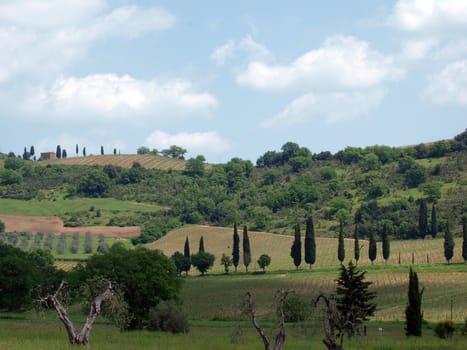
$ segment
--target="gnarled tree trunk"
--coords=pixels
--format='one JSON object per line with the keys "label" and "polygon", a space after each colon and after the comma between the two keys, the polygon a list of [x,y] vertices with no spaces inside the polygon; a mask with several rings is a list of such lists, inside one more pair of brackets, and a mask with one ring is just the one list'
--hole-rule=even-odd
{"label": "gnarled tree trunk", "polygon": [[89,345],[89,336],[94,322],[101,311],[101,305],[103,301],[110,299],[115,295],[110,281],[104,291],[95,298],[91,303],[90,310],[85,323],[79,333],[77,331],[66,310],[60,302],[58,297],[65,284],[62,280],[62,282],[57,290],[53,295],[49,295],[41,300],[45,302],[51,301],[60,319],[63,323],[67,331],[68,337],[71,344],[80,345]]}

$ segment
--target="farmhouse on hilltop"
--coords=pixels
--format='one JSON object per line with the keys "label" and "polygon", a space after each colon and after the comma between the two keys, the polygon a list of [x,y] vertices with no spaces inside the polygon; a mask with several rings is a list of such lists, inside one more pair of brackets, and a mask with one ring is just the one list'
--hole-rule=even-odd
{"label": "farmhouse on hilltop", "polygon": [[56,153],[54,152],[42,152],[41,155],[40,160],[45,160],[56,159]]}

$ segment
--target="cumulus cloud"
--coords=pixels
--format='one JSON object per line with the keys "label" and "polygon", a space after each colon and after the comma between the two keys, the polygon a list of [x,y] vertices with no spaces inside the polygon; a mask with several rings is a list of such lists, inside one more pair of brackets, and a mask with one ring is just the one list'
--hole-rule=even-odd
{"label": "cumulus cloud", "polygon": [[173,145],[180,146],[188,150],[189,154],[194,155],[200,154],[207,155],[216,155],[221,154],[229,150],[231,147],[230,141],[221,137],[218,133],[214,131],[189,133],[185,132],[174,134],[169,134],[160,130],[156,130],[147,137],[146,143],[149,147],[159,149],[166,149]]}
{"label": "cumulus cloud", "polygon": [[428,54],[436,45],[436,40],[432,39],[422,39],[420,40],[411,40],[407,41],[403,44],[402,51],[401,55],[404,60],[413,61],[424,59]]}
{"label": "cumulus cloud", "polygon": [[326,40],[321,48],[311,50],[299,57],[289,64],[285,65],[272,65],[259,61],[250,62],[246,68],[238,73],[236,78],[239,85],[265,90],[310,89],[326,89],[330,90],[350,88],[366,88],[380,84],[385,81],[401,78],[403,72],[395,67],[392,58],[370,48],[368,43],[349,36],[335,36]]}
{"label": "cumulus cloud", "polygon": [[336,92],[320,94],[310,93],[301,96],[295,99],[290,103],[276,116],[263,120],[260,125],[261,128],[270,128],[282,126],[287,126],[320,120],[330,124],[353,119],[367,114],[372,110],[378,107],[385,94],[382,89],[374,89],[370,90],[366,90],[347,92]]}
{"label": "cumulus cloud", "polygon": [[61,118],[65,116],[79,120],[92,118],[96,115],[109,119],[130,118],[150,116],[154,118],[171,117],[182,117],[197,114],[209,114],[217,108],[218,102],[216,98],[209,93],[201,92],[196,92],[191,83],[186,80],[173,80],[160,82],[156,80],[138,80],[128,75],[120,76],[113,74],[98,74],[87,76],[83,78],[70,77],[57,79],[51,86],[43,87],[36,93],[28,97],[24,104],[27,112],[41,111],[50,118]]}
{"label": "cumulus cloud", "polygon": [[467,106],[467,60],[461,60],[447,65],[439,72],[429,77],[427,86],[423,92],[423,97],[437,104],[454,104]]}
{"label": "cumulus cloud", "polygon": [[0,55],[0,83],[8,81],[19,75],[26,77],[30,80],[36,76],[43,78],[59,71],[71,63],[83,57],[89,48],[98,41],[110,37],[132,38],[140,36],[146,33],[155,32],[171,28],[175,22],[175,17],[164,9],[158,8],[143,8],[136,6],[126,6],[110,9],[106,1],[100,0],[79,1],[75,0],[66,1],[52,0],[45,1],[33,0],[17,0],[13,1],[3,1],[0,5],[0,37],[2,44],[2,49]]}
{"label": "cumulus cloud", "polygon": [[272,59],[272,55],[268,49],[263,45],[254,40],[250,35],[246,35],[241,41],[237,42],[233,40],[229,40],[224,44],[214,49],[210,57],[216,64],[221,65],[225,64],[227,60],[231,59],[237,56],[243,56],[249,60],[255,59],[268,60]]}
{"label": "cumulus cloud", "polygon": [[389,23],[400,29],[412,32],[417,32],[442,28],[461,27],[467,26],[467,2],[463,0],[399,0],[394,6],[392,13],[389,18]]}

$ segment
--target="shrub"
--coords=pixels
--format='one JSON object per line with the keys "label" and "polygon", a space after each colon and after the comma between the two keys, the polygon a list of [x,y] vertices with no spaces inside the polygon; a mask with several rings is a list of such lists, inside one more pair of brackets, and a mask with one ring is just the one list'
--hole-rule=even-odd
{"label": "shrub", "polygon": [[455,328],[454,322],[451,320],[445,320],[439,322],[435,325],[434,330],[435,334],[440,338],[445,339],[450,337],[454,334]]}
{"label": "shrub", "polygon": [[285,322],[297,322],[304,321],[309,313],[309,304],[304,298],[297,295],[290,295],[287,299],[284,306],[285,318]]}
{"label": "shrub", "polygon": [[173,302],[169,302],[161,301],[156,307],[151,309],[149,313],[149,322],[147,328],[148,330],[169,332],[176,333],[187,333],[189,330],[189,325],[186,317],[179,306]]}

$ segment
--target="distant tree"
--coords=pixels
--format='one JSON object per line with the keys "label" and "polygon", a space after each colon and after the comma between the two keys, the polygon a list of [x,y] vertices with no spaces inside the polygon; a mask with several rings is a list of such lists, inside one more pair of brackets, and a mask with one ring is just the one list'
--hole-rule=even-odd
{"label": "distant tree", "polygon": [[450,231],[450,224],[449,219],[446,224],[445,230],[444,243],[444,255],[449,265],[454,253],[454,248],[455,244],[452,233]]}
{"label": "distant tree", "polygon": [[100,153],[102,155],[104,155],[104,148],[101,144],[101,148]]}
{"label": "distant tree", "polygon": [[56,158],[60,159],[62,155],[61,146],[59,145],[57,145],[56,150]]}
{"label": "distant tree", "polygon": [[248,230],[246,224],[243,229],[243,262],[246,269],[246,272],[248,272],[248,266],[250,265],[251,261],[251,254],[250,243],[248,235]]}
{"label": "distant tree", "polygon": [[377,256],[377,245],[375,237],[373,230],[370,231],[369,240],[369,249],[368,254],[372,265]]}
{"label": "distant tree", "polygon": [[205,171],[204,164],[205,159],[203,155],[199,155],[195,158],[190,158],[186,163],[184,174],[185,174],[192,177],[200,176],[199,177],[203,176]]}
{"label": "distant tree", "polygon": [[341,220],[339,220],[339,227],[338,246],[338,259],[340,262],[342,264],[345,258],[345,250],[343,232],[343,221]]}
{"label": "distant tree", "polygon": [[30,160],[31,156],[29,152],[27,150],[25,146],[24,149],[22,157],[23,160]]}
{"label": "distant tree", "polygon": [[113,154],[116,155],[117,154],[117,150],[115,147],[113,150]]}
{"label": "distant tree", "polygon": [[419,234],[420,238],[424,238],[427,233],[428,227],[428,219],[427,208],[427,204],[425,199],[421,199],[419,203]]}
{"label": "distant tree", "polygon": [[432,238],[435,238],[437,234],[438,230],[437,217],[436,212],[436,208],[435,203],[432,204],[431,219],[431,227],[430,231],[431,231]]}
{"label": "distant tree", "polygon": [[306,223],[306,228],[304,246],[304,258],[306,263],[309,264],[309,268],[311,269],[312,265],[316,262],[316,247],[314,227],[312,214],[310,213],[307,218]]}
{"label": "distant tree", "polygon": [[390,241],[389,241],[387,224],[386,221],[383,225],[382,236],[382,247],[383,257],[386,263],[389,258],[390,254]]}
{"label": "distant tree", "polygon": [[356,266],[357,265],[360,257],[360,253],[359,236],[358,232],[359,228],[358,223],[355,223],[354,236],[354,258],[356,262]]}
{"label": "distant tree", "polygon": [[173,261],[176,268],[180,275],[184,270],[185,258],[183,254],[181,252],[177,251],[172,254],[171,259]]}
{"label": "distant tree", "polygon": [[184,268],[183,272],[184,270],[188,276],[188,271],[190,270],[191,262],[191,258],[189,240],[187,235],[184,246],[184,256],[186,260],[185,270]]}
{"label": "distant tree", "polygon": [[78,156],[79,151],[79,147],[78,144],[76,144],[75,149],[75,155]]}
{"label": "distant tree", "polygon": [[270,265],[271,261],[271,260],[270,256],[266,254],[262,254],[257,261],[259,267],[265,271],[265,268]]}
{"label": "distant tree", "polygon": [[4,222],[0,220],[0,232],[5,232],[5,226]]}
{"label": "distant tree", "polygon": [[150,153],[150,149],[148,147],[142,146],[137,149],[137,153],[138,155],[142,155],[149,154]]}
{"label": "distant tree", "polygon": [[237,225],[235,222],[234,226],[233,241],[232,256],[232,260],[235,270],[235,272],[237,272],[237,268],[239,264],[240,254],[240,240],[237,229]]}
{"label": "distant tree", "polygon": [[31,156],[34,156],[35,154],[35,149],[33,145],[31,146],[30,147],[30,151],[29,152]]}
{"label": "distant tree", "polygon": [[193,254],[191,257],[192,265],[203,275],[213,266],[215,259],[214,255],[211,254],[207,252],[203,252],[205,253],[201,253]]}
{"label": "distant tree", "polygon": [[[462,223],[463,239],[462,252],[462,256],[464,260],[464,262],[467,262],[467,215],[464,215],[462,218]],[[0,223],[0,232],[1,230],[1,221]]]}
{"label": "distant tree", "polygon": [[360,272],[354,264],[350,261],[347,267],[341,264],[339,278],[336,280],[337,284],[336,290],[337,298],[336,306],[345,321],[344,326],[344,330],[348,336],[353,336],[356,332],[362,322],[368,320],[368,317],[373,315],[376,309],[376,304],[371,302],[377,295],[373,292],[369,291],[369,287],[372,283],[364,280],[366,272]]}
{"label": "distant tree", "polygon": [[62,152],[62,159],[66,159],[67,157],[67,153],[66,149],[63,149]]}
{"label": "distant tree", "polygon": [[181,147],[174,145],[172,145],[168,148],[170,149],[163,149],[161,152],[162,156],[177,159],[184,159],[184,156],[187,152],[187,150]]}
{"label": "distant tree", "polygon": [[85,156],[86,158],[86,147],[83,147],[82,153],[84,158]]}
{"label": "distant tree", "polygon": [[106,192],[110,187],[111,183],[109,177],[102,171],[96,170],[91,172],[87,175],[82,177],[78,183],[77,192],[85,196],[90,197],[100,197],[104,196]]}
{"label": "distant tree", "polygon": [[300,266],[302,258],[301,249],[301,239],[300,226],[298,223],[295,225],[294,232],[294,239],[293,243],[291,247],[291,252],[290,254],[293,259],[294,264],[297,270],[299,266]]}
{"label": "distant tree", "polygon": [[198,253],[204,253],[205,251],[204,244],[204,240],[203,236],[201,236],[199,242],[199,246]]}
{"label": "distant tree", "polygon": [[221,264],[224,268],[225,273],[228,274],[229,272],[229,267],[232,266],[232,258],[229,256],[223,253],[221,259]]}
{"label": "distant tree", "polygon": [[408,297],[408,303],[405,311],[406,319],[406,326],[405,330],[407,336],[422,336],[422,331],[423,313],[421,309],[422,303],[423,288],[420,292],[419,289],[419,282],[417,273],[413,271],[410,266],[409,276]]}

